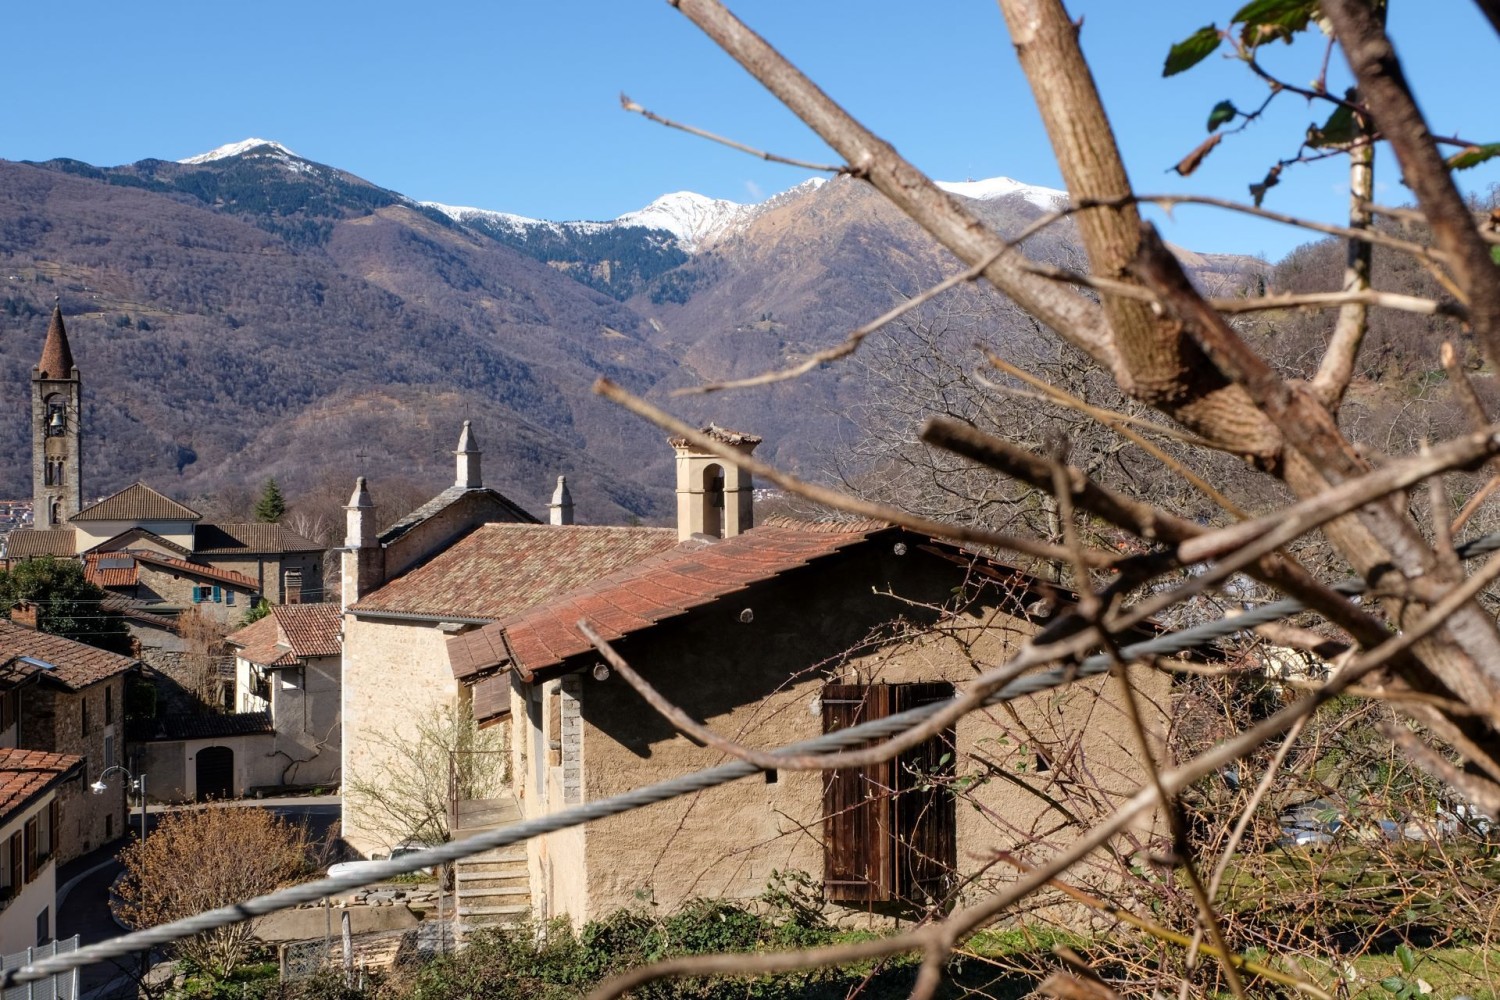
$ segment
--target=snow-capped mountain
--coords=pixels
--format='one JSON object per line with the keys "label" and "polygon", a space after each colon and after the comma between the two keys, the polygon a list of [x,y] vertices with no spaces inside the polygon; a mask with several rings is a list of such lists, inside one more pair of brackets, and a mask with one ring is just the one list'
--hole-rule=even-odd
{"label": "snow-capped mountain", "polygon": [[982,201],[993,200],[1013,195],[1019,195],[1032,205],[1045,210],[1053,210],[1060,202],[1067,202],[1067,192],[1062,190],[1026,184],[1006,177],[995,177],[983,180],[959,182],[937,182],[938,186],[947,192],[971,199]]}
{"label": "snow-capped mountain", "polygon": [[266,147],[264,151],[269,154],[300,158],[297,154],[278,142],[259,138],[250,138],[245,140],[220,146],[210,151],[176,161],[185,165],[197,165],[241,155],[261,147]]}

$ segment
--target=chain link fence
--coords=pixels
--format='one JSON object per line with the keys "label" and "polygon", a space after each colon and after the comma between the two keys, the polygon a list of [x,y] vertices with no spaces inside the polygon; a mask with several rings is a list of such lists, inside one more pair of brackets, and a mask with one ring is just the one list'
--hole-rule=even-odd
{"label": "chain link fence", "polygon": [[[4,1000],[78,1000],[79,969],[74,969],[6,990],[0,996]],[[75,935],[68,939],[58,940],[17,953],[4,956],[0,963],[0,969],[9,970],[30,964],[34,961],[76,951],[79,947],[80,937]]]}

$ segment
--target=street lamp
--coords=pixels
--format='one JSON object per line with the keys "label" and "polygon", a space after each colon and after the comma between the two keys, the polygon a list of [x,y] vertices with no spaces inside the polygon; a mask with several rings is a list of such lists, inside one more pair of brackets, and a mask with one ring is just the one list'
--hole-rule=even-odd
{"label": "street lamp", "polygon": [[143,772],[138,776],[134,775],[125,767],[121,765],[112,765],[101,772],[96,781],[90,785],[90,790],[97,795],[103,794],[106,790],[105,778],[113,772],[118,771],[124,773],[130,780],[129,790],[139,794],[141,803],[140,818],[141,841],[146,840],[147,828],[146,776]]}

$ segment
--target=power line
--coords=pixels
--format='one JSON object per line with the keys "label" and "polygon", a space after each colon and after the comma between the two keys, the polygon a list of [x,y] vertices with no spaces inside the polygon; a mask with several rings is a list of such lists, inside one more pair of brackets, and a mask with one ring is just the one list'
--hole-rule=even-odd
{"label": "power line", "polygon": [[[759,767],[737,760],[585,804],[386,861],[372,862],[361,872],[317,880],[116,938],[4,972],[0,977],[0,990],[99,962],[119,958],[221,927],[292,907],[428,867],[459,861],[466,857],[708,789],[759,773]],[[1308,609],[1302,601],[1289,598],[1265,604],[1228,618],[1220,618],[1123,647],[1119,657],[1125,661],[1183,652]],[[937,702],[782,747],[774,754],[785,756],[833,752],[895,735],[916,726],[943,709],[945,702]],[[993,693],[982,704],[989,706],[1057,688],[1076,680],[1108,672],[1116,661],[1111,655],[1101,654],[1086,658],[1080,664],[1022,676]],[[1500,532],[1456,546],[1457,555],[1466,560],[1500,550]],[[1349,579],[1334,585],[1336,591],[1351,597],[1367,589],[1363,580]]]}

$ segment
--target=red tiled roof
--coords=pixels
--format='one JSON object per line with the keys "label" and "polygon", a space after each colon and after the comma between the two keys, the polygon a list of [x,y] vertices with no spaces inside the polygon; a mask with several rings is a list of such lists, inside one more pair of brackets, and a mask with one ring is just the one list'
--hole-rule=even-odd
{"label": "red tiled roof", "polygon": [[305,658],[340,655],[342,618],[338,605],[330,603],[273,606],[269,615],[227,636],[225,641],[241,648],[238,656],[251,662],[266,666],[295,665]]}
{"label": "red tiled roof", "polygon": [[271,664],[285,652],[284,647],[279,646],[280,630],[273,615],[268,615],[230,634],[225,639],[226,643],[239,647],[238,656],[250,662],[265,665]]}
{"label": "red tiled roof", "polygon": [[60,306],[55,306],[51,319],[42,354],[35,371],[43,378],[58,379],[69,379],[75,365],[66,333]]}
{"label": "red tiled roof", "polygon": [[592,648],[574,624],[586,618],[604,638],[614,640],[849,547],[889,529],[883,526],[843,532],[807,531],[782,526],[765,526],[720,542],[690,541],[607,578],[566,592],[525,609],[511,617],[449,640],[450,665],[461,678],[511,662],[528,675]]}
{"label": "red tiled roof", "polygon": [[145,610],[142,603],[120,595],[107,594],[101,602],[101,608],[106,611],[169,631],[176,632],[178,628],[178,622],[174,617],[157,614]]}
{"label": "red tiled roof", "polygon": [[137,660],[63,637],[0,621],[0,659],[22,656],[28,656],[52,665],[55,669],[42,671],[43,676],[50,677],[73,691],[127,671],[137,664]]}
{"label": "red tiled roof", "polygon": [[131,554],[114,552],[100,553],[89,553],[85,558],[85,577],[89,583],[101,588],[116,587],[134,587],[138,580],[138,572],[135,560]]}
{"label": "red tiled roof", "polygon": [[23,807],[36,797],[63,780],[80,767],[82,759],[76,755],[53,753],[44,751],[9,748],[0,750],[0,818],[9,818],[11,813]]}
{"label": "red tiled roof", "polygon": [[491,619],[507,617],[554,595],[571,591],[676,545],[675,530],[661,528],[491,523],[479,527],[431,561],[376,590],[353,606],[354,613],[392,613]]}
{"label": "red tiled roof", "polygon": [[299,657],[336,656],[341,652],[342,615],[337,604],[328,603],[278,605],[272,608],[272,613],[292,651]]}
{"label": "red tiled roof", "polygon": [[259,592],[259,582],[239,573],[144,550],[132,550],[132,554],[138,562],[173,570],[206,579],[214,580],[231,585],[250,592]]}
{"label": "red tiled roof", "polygon": [[291,552],[308,552],[323,551],[323,546],[278,523],[222,523],[200,524],[195,527],[194,540],[194,552],[200,555],[209,554],[224,555],[279,554]]}
{"label": "red tiled roof", "polygon": [[190,508],[171,499],[142,483],[138,482],[114,494],[86,507],[71,517],[69,521],[110,520],[197,520],[202,516]]}
{"label": "red tiled roof", "polygon": [[5,554],[7,558],[14,559],[46,556],[71,557],[76,554],[75,531],[70,526],[50,529],[33,529],[23,528],[12,531],[5,537]]}

